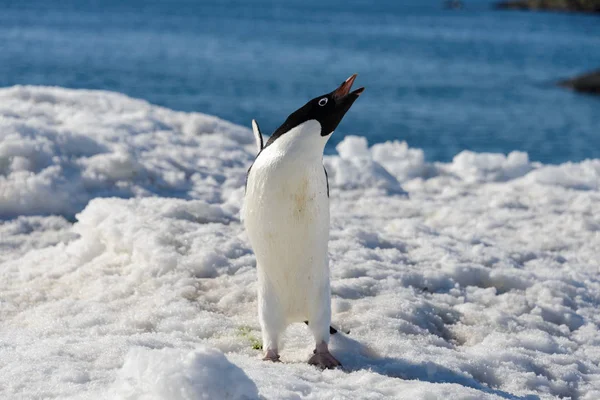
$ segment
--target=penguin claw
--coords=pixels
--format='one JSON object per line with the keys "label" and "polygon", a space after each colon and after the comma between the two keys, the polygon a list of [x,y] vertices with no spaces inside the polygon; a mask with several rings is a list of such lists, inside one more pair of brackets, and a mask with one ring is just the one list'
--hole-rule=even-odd
{"label": "penguin claw", "polygon": [[327,352],[321,352],[317,353],[315,349],[314,353],[308,361],[309,365],[313,365],[323,370],[326,369],[333,369],[338,367],[342,367],[342,365],[331,353]]}

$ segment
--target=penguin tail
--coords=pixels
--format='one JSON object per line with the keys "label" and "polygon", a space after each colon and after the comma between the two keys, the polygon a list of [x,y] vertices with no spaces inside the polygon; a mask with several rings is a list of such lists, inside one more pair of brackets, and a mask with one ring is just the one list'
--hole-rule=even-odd
{"label": "penguin tail", "polygon": [[[338,333],[338,330],[332,326],[330,326],[330,334],[332,335]],[[307,325],[309,325],[309,321],[305,321],[303,322]],[[343,333],[349,334],[350,332],[351,331],[347,331]]]}
{"label": "penguin tail", "polygon": [[258,124],[256,120],[254,118],[252,121],[252,127],[256,145],[257,147],[257,152],[260,153],[264,146],[263,137]]}

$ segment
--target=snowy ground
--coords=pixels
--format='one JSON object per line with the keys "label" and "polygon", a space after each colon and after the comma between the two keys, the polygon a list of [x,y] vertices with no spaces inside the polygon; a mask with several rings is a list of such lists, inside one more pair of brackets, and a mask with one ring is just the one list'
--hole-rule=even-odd
{"label": "snowy ground", "polygon": [[0,89],[0,331],[0,399],[76,398],[145,399],[299,399],[532,399],[563,398],[594,400],[600,398],[600,259],[600,159],[551,167],[529,162],[526,154],[516,152],[509,155],[461,153],[449,164],[425,163],[422,151],[408,148],[404,143],[385,143],[368,148],[364,137],[349,137],[338,146],[339,156],[325,157],[331,185],[332,228],[330,245],[334,324],[351,333],[332,337],[333,351],[346,368],[322,372],[305,364],[313,347],[307,327],[299,325],[288,328],[281,364],[262,362],[255,346],[260,334],[256,313],[255,261],[239,220],[245,172],[254,155],[251,131],[205,115],[174,112],[113,93],[34,87]]}

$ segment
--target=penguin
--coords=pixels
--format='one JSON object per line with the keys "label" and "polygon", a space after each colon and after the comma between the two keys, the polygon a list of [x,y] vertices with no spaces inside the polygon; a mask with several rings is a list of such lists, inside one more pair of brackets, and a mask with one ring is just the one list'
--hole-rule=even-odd
{"label": "penguin", "polygon": [[252,126],[258,153],[246,176],[246,190],[242,217],[249,240],[257,261],[258,293],[258,314],[261,328],[264,354],[263,360],[280,361],[279,349],[281,344],[281,336],[288,325],[295,322],[306,322],[314,337],[315,349],[307,362],[322,369],[341,367],[340,362],[329,352],[328,345],[331,333],[336,332],[331,326],[331,298],[328,247],[330,221],[328,177],[323,164],[323,156],[325,145],[346,113],[363,91],[363,87],[350,92],[357,75],[353,74],[333,91],[313,99],[287,117],[284,123],[265,142],[257,122],[253,119]]}

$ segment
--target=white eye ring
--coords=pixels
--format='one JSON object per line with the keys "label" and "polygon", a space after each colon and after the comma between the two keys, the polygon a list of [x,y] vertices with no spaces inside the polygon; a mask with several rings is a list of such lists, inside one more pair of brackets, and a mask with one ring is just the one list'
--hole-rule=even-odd
{"label": "white eye ring", "polygon": [[324,98],[321,98],[318,103],[319,106],[325,106],[327,104],[328,100],[325,96]]}

